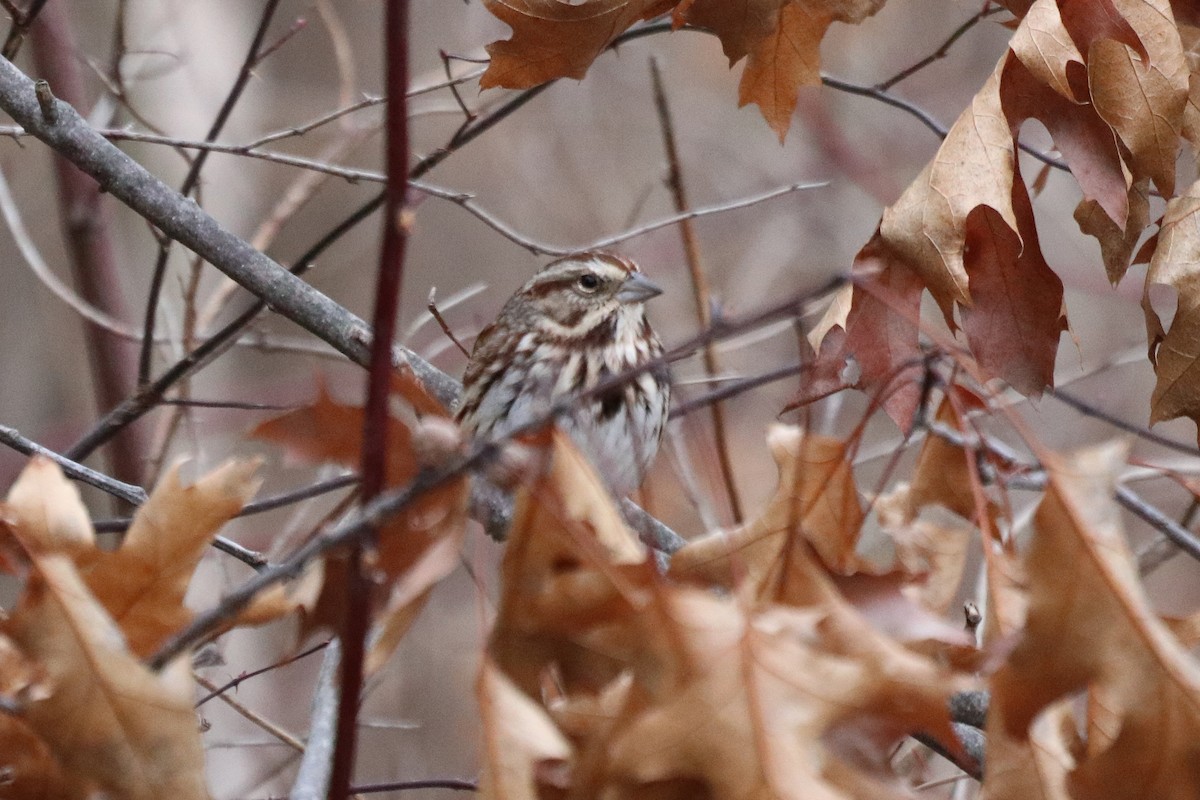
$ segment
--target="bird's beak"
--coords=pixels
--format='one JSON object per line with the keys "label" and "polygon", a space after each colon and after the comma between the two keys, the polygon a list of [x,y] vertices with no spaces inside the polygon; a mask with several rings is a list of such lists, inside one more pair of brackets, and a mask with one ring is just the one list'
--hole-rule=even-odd
{"label": "bird's beak", "polygon": [[638,271],[630,275],[622,284],[616,295],[616,299],[621,303],[626,304],[643,302],[661,294],[663,290]]}

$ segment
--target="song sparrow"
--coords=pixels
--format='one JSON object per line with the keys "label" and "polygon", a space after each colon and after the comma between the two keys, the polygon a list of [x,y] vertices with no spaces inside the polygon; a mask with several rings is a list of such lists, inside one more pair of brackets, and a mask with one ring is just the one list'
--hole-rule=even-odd
{"label": "song sparrow", "polygon": [[[662,354],[662,346],[644,314],[644,302],[662,292],[630,261],[607,253],[589,253],[563,258],[544,267],[507,301],[495,322],[483,330],[476,341],[463,379],[464,395],[457,415],[464,429],[474,436],[496,438],[545,415],[553,403],[584,391]],[[670,385],[665,366],[638,375],[605,393],[578,401],[558,420],[619,498],[638,487],[658,448],[668,414]]]}

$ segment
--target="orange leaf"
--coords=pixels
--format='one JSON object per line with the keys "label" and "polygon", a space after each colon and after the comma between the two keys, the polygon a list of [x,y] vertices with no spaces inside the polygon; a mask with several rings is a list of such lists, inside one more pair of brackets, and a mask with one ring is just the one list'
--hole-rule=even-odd
{"label": "orange leaf", "polygon": [[137,513],[118,551],[95,553],[81,560],[81,570],[88,587],[125,633],[131,650],[138,656],[151,655],[170,635],[188,623],[193,615],[183,602],[195,569],[210,546],[215,533],[241,510],[258,489],[259,482],[252,477],[260,464],[258,460],[227,463],[187,488],[181,485],[178,465],[169,470]]}
{"label": "orange leaf", "polygon": [[481,87],[527,88],[561,77],[582,78],[595,59],[614,39],[637,21],[661,14],[675,4],[676,0],[584,0],[577,2],[562,0],[484,0],[485,8],[512,28],[512,38],[487,45],[490,63],[481,80]]}
{"label": "orange leaf", "polygon": [[819,8],[822,3],[805,0],[793,0],[779,7],[775,24],[767,35],[760,37],[751,50],[739,86],[739,107],[752,103],[758,105],[765,120],[783,143],[790,126],[800,87],[820,85],[819,45],[834,17]]}

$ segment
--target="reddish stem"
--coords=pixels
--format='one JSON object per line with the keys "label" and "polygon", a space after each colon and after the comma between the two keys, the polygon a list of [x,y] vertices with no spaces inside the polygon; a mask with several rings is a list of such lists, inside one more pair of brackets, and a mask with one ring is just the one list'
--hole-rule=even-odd
{"label": "reddish stem", "polygon": [[[385,195],[383,239],[373,317],[373,333],[368,376],[361,472],[362,503],[367,504],[383,491],[387,478],[385,467],[388,447],[388,395],[392,366],[392,342],[399,308],[408,225],[405,203],[407,190],[409,151],[406,99],[408,80],[408,53],[407,48],[408,0],[388,0],[386,8],[385,35],[387,108],[386,115],[386,164],[388,179]],[[346,614],[340,635],[343,647],[337,737],[328,797],[340,800],[350,796],[356,742],[358,699],[362,688],[365,641],[370,619],[371,585],[362,571],[363,545],[355,543],[349,555]]]}

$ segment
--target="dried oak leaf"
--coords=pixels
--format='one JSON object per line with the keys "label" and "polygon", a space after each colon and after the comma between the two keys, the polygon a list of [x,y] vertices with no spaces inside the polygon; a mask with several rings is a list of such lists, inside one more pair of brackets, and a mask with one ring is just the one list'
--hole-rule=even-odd
{"label": "dried oak leaf", "polygon": [[522,692],[493,664],[486,657],[482,664],[476,691],[480,712],[483,735],[483,764],[479,787],[480,797],[501,800],[532,800],[544,796],[539,790],[539,784],[545,783],[554,766],[560,765],[572,754],[570,744],[539,705]]}
{"label": "dried oak leaf", "polygon": [[513,29],[512,38],[487,45],[490,63],[481,80],[481,87],[527,88],[561,77],[582,78],[598,55],[619,35],[637,21],[657,16],[670,9],[677,0],[584,0],[577,2],[562,0],[484,0],[485,8]]}
{"label": "dried oak leaf", "polygon": [[1067,329],[1062,282],[1050,268],[1040,250],[1031,204],[1018,172],[1013,184],[1012,208],[1018,227],[1014,232],[995,209],[982,204],[971,211],[965,222],[966,246],[964,261],[974,304],[961,310],[962,327],[978,365],[988,376],[998,377],[1025,396],[1040,397],[1043,389],[1053,385],[1055,360],[1061,333]]}
{"label": "dried oak leaf", "polygon": [[920,400],[924,355],[919,345],[919,327],[921,300],[925,288],[920,277],[888,247],[878,232],[858,254],[853,265],[854,292],[846,322],[846,346],[860,368],[859,385],[880,395],[886,412],[903,431],[910,431]]}
{"label": "dried oak leaf", "polygon": [[844,442],[807,433],[797,428],[774,425],[768,439],[780,471],[779,485],[761,517],[732,531],[711,533],[690,543],[672,556],[670,575],[678,580],[731,589],[761,604],[772,603],[798,606],[829,605],[843,607],[876,629],[907,643],[928,643],[933,650],[947,644],[957,649],[971,644],[964,634],[918,606],[906,596],[906,586],[915,582],[919,573],[904,571],[887,573],[859,557],[855,551],[863,517]]}
{"label": "dried oak leaf", "polygon": [[[1098,115],[1108,123],[1132,154],[1130,168],[1137,176],[1148,175],[1166,198],[1174,195],[1176,162],[1179,151],[1184,112],[1189,92],[1189,73],[1183,53],[1181,40],[1167,0],[1111,0],[1120,17],[1137,35],[1137,43],[1123,42],[1116,38],[1097,38],[1089,44],[1087,71],[1091,99]],[[1098,7],[1094,13],[1099,16],[1104,12]]]}
{"label": "dried oak leaf", "polygon": [[[0,716],[0,794],[4,800],[56,800],[60,798],[82,798],[86,796],[86,787],[68,782],[48,746],[23,719],[6,709]],[[0,635],[0,697],[8,706],[19,711],[29,703],[48,696],[46,669],[28,660],[8,636]]]}
{"label": "dried oak leaf", "polygon": [[907,796],[893,780],[886,765],[895,738],[911,730],[924,730],[944,741],[952,741],[946,711],[949,694],[965,684],[947,670],[874,632],[843,603],[832,602],[805,609],[770,607],[748,615],[735,600],[696,590],[673,588],[658,593],[639,617],[650,656],[639,663],[629,701],[612,724],[612,734],[583,752],[602,752],[605,763],[594,780],[598,785],[618,788],[620,796],[645,797],[674,788],[674,796],[702,796],[718,798],[830,798]]}
{"label": "dried oak leaf", "polygon": [[125,633],[131,651],[142,658],[153,653],[170,635],[190,622],[193,614],[183,603],[191,578],[217,531],[239,513],[261,484],[254,476],[259,460],[228,462],[186,488],[180,481],[178,465],[169,470],[137,512],[120,548],[114,552],[94,551],[77,559],[86,585]]}
{"label": "dried oak leaf", "polygon": [[732,531],[717,531],[691,542],[672,557],[670,575],[730,588],[739,583],[758,597],[771,592],[781,577],[780,570],[786,570],[790,551],[788,541],[799,538],[809,542],[829,569],[838,574],[850,574],[868,568],[854,550],[864,519],[846,445],[839,439],[808,433],[795,426],[773,425],[766,438],[779,471],[778,488],[760,517]]}
{"label": "dried oak leaf", "polygon": [[953,303],[970,305],[969,280],[963,260],[966,218],[978,205],[990,206],[1013,232],[1019,228],[1012,206],[1015,155],[1011,122],[1004,115],[1001,92],[1003,76],[1010,59],[1004,58],[952,127],[935,156],[895,203],[884,211],[879,232],[884,243],[927,287],[949,320]]}
{"label": "dried oak leaf", "polygon": [[725,0],[695,0],[686,16],[688,21],[718,32],[732,65],[743,51],[749,56],[739,86],[739,107],[752,103],[758,105],[765,120],[783,142],[789,129],[801,86],[820,86],[820,44],[830,24],[835,21],[856,24],[873,15],[883,6],[885,0],[761,0],[754,4],[771,14],[773,24],[753,26],[754,36],[733,37],[734,26],[713,24],[703,18],[704,9],[714,9],[708,14],[726,17],[738,15],[746,4],[730,3]]}
{"label": "dried oak leaf", "polygon": [[614,624],[621,624],[635,613],[655,572],[644,546],[629,529],[592,468],[563,433],[546,431],[528,444],[546,450],[542,473],[519,491],[501,567],[502,593],[489,648],[495,663],[528,694],[536,696],[545,670],[553,664],[565,686],[597,690],[615,677],[627,660],[628,652],[605,639]]}
{"label": "dried oak leaf", "polygon": [[[380,576],[378,604],[380,608],[372,629],[366,668],[372,672],[384,664],[423,607],[433,587],[458,565],[458,557],[467,519],[468,479],[466,475],[416,497],[405,510],[380,525],[368,563]],[[332,462],[355,468],[360,462],[364,421],[362,408],[338,403],[320,386],[315,403],[263,423],[255,429],[254,436],[281,444],[292,454],[310,462]],[[421,425],[448,422],[449,414],[408,371],[394,373],[390,391],[396,407],[389,430],[385,486],[391,488],[411,484],[423,466],[418,440],[422,433]],[[321,626],[338,626],[345,615],[346,562],[335,552],[323,561],[321,591],[302,623],[302,636]],[[284,597],[281,608],[290,607]]]}
{"label": "dried oak leaf", "polygon": [[84,583],[71,559],[63,554],[33,555],[34,569],[18,607],[2,629],[28,657],[46,670],[49,693],[28,704],[21,717],[48,746],[70,783],[128,800],[169,797],[179,800],[208,800],[204,780],[204,761],[197,720],[193,710],[191,675],[185,658],[174,661],[159,675],[146,668],[131,654],[118,627]]}
{"label": "dried oak leaf", "polygon": [[999,710],[1006,736],[1024,740],[1036,715],[1050,704],[1082,689],[1089,692],[1088,738],[1067,781],[1074,800],[1109,800],[1151,796],[1169,798],[1195,797],[1200,791],[1200,669],[1149,606],[1127,547],[1113,494],[1116,471],[1125,463],[1128,447],[1111,443],[1069,457],[1043,456],[1051,481],[1035,517],[1035,535],[1025,560],[1030,598],[1025,632],[1006,662],[992,678],[992,707]]}
{"label": "dried oak leaf", "polygon": [[1095,200],[1083,199],[1074,211],[1074,218],[1084,234],[1092,236],[1098,240],[1108,279],[1114,286],[1119,283],[1134,260],[1134,251],[1149,221],[1149,178],[1144,178],[1130,185],[1127,195],[1127,215],[1123,227],[1114,222]]}
{"label": "dried oak leaf", "polygon": [[237,514],[260,485],[253,477],[258,461],[229,462],[187,488],[180,484],[178,465],[170,469],[135,515],[118,551],[107,552],[96,549],[91,523],[78,492],[52,461],[36,458],[31,461],[9,494],[4,510],[14,536],[31,558],[46,552],[71,555],[91,593],[120,626],[134,655],[146,657],[192,618],[183,601],[193,573],[221,526]]}
{"label": "dried oak leaf", "polygon": [[747,0],[738,3],[716,0],[485,0],[485,7],[513,30],[512,38],[487,45],[491,63],[481,79],[481,87],[528,88],[560,77],[582,78],[596,57],[618,36],[635,23],[671,10],[674,26],[688,24],[710,30],[718,36],[731,65],[748,56],[739,91],[739,105],[758,103],[765,119],[782,141],[789,127],[800,85],[819,85],[819,45],[832,21],[856,24],[880,9],[886,0]]}
{"label": "dried oak leaf", "polygon": [[[1158,234],[1158,241],[1147,274],[1143,306],[1150,335],[1151,354],[1157,378],[1150,405],[1151,424],[1185,415],[1200,423],[1200,372],[1196,368],[1200,352],[1200,272],[1196,269],[1200,261],[1200,181],[1191,185],[1186,192],[1168,202]],[[1174,288],[1177,299],[1177,307],[1169,330],[1164,332],[1162,324],[1149,299],[1149,286],[1159,283]]]}
{"label": "dried oak leaf", "polygon": [[1067,785],[1067,774],[1074,765],[1072,751],[1079,746],[1070,701],[1061,701],[1050,706],[1034,720],[1027,737],[1015,738],[1006,732],[1002,709],[993,704],[989,707],[987,725],[987,765],[980,800],[1070,800]]}
{"label": "dried oak leaf", "polygon": [[90,517],[82,502],[77,486],[66,478],[56,463],[42,456],[33,456],[11,488],[4,502],[3,515],[7,525],[18,540],[21,547],[31,552],[61,552],[72,553],[89,552],[95,548],[95,536]]}

